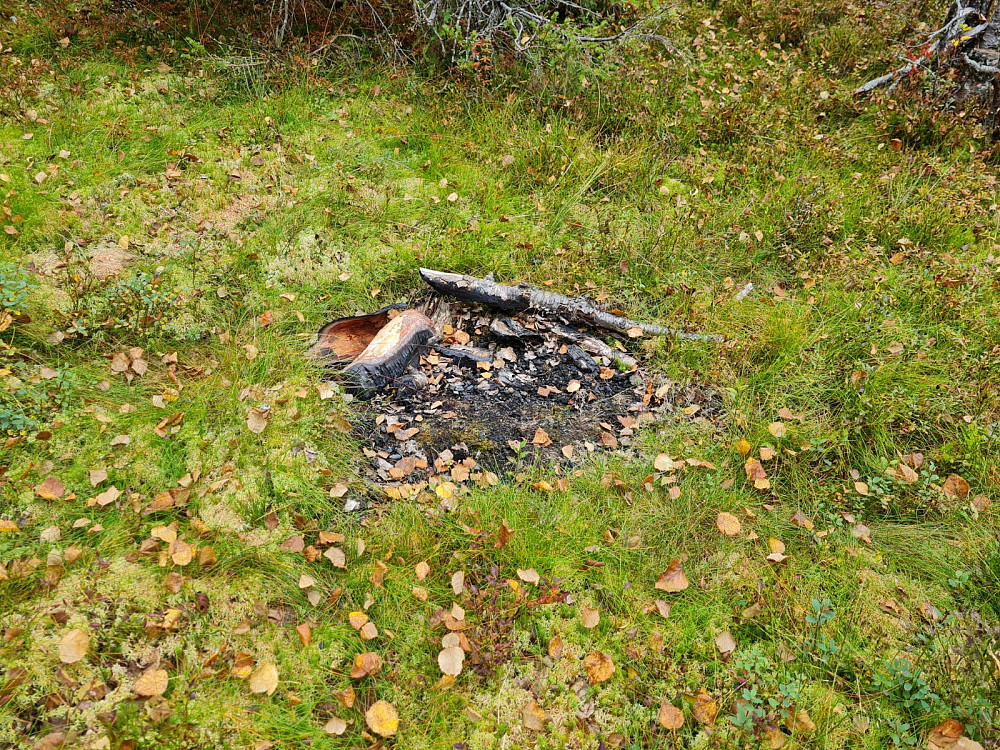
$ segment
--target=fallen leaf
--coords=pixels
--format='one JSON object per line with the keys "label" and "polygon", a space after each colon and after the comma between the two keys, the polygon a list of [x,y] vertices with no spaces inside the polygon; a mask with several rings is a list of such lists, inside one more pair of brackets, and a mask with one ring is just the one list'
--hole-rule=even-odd
{"label": "fallen leaf", "polygon": [[741,524],[738,518],[733,514],[726,512],[720,512],[717,517],[716,522],[717,529],[723,534],[730,537],[735,537],[741,532]]}
{"label": "fallen leaf", "polygon": [[56,476],[48,476],[39,484],[35,488],[35,494],[42,499],[58,499],[62,497],[65,492],[65,488],[62,482]]}
{"label": "fallen leaf", "polygon": [[806,710],[800,709],[796,714],[794,719],[789,715],[785,721],[786,727],[797,734],[805,732],[812,732],[816,730],[816,724],[814,723]]}
{"label": "fallen leaf", "polygon": [[537,586],[540,581],[540,576],[534,568],[530,568],[526,570],[517,569],[517,575],[520,580]]}
{"label": "fallen leaf", "polygon": [[655,584],[655,588],[670,593],[674,593],[682,591],[689,587],[689,581],[682,567],[680,560],[675,559],[670,562],[667,568],[660,576]]}
{"label": "fallen leaf", "polygon": [[669,617],[672,605],[668,602],[662,599],[657,599],[655,602],[655,606],[658,612],[664,619]]}
{"label": "fallen leaf", "polygon": [[756,489],[768,489],[771,485],[767,478],[767,474],[760,461],[754,458],[748,458],[745,464],[745,471],[748,481],[752,481]]}
{"label": "fallen leaf", "polygon": [[465,655],[464,650],[458,646],[445,648],[438,654],[438,664],[443,674],[457,676],[462,672]]}
{"label": "fallen leaf", "polygon": [[790,520],[792,524],[800,528],[811,530],[814,528],[814,523],[800,510],[793,515]]}
{"label": "fallen leaf", "polygon": [[451,586],[455,595],[458,596],[464,592],[465,571],[456,571],[451,577]]}
{"label": "fallen leaf", "polygon": [[267,426],[266,412],[255,408],[250,410],[247,419],[247,426],[249,430],[255,434],[261,434]]}
{"label": "fallen leaf", "polygon": [[103,469],[98,469],[90,470],[89,475],[89,480],[92,486],[95,487],[107,479],[108,475],[106,470],[102,468]]}
{"label": "fallen leaf", "polygon": [[612,676],[615,671],[615,666],[612,659],[601,651],[592,651],[584,658],[584,668],[592,685],[607,681]]}
{"label": "fallen leaf", "polygon": [[354,679],[358,679],[372,675],[380,671],[383,665],[383,661],[377,653],[370,652],[358,654],[354,657],[353,667],[350,676]]}
{"label": "fallen leaf", "polygon": [[522,723],[525,728],[534,731],[543,731],[548,718],[544,710],[538,705],[536,701],[532,700],[523,707],[522,712]]}
{"label": "fallen leaf", "polygon": [[956,474],[950,474],[946,479],[942,486],[942,491],[947,495],[961,499],[963,499],[969,495],[970,491],[970,484],[963,478]]}
{"label": "fallen leaf", "polygon": [[430,566],[426,561],[422,561],[415,566],[415,574],[418,581],[423,581],[427,576],[430,572]]}
{"label": "fallen leaf", "polygon": [[718,704],[708,693],[704,688],[698,688],[695,693],[692,709],[692,713],[696,721],[702,724],[713,725],[718,714]]}
{"label": "fallen leaf", "polygon": [[346,569],[346,556],[342,548],[336,547],[331,547],[322,555],[332,563],[334,567],[341,569]]}
{"label": "fallen leaf", "polygon": [[684,722],[684,716],[682,710],[666,702],[662,702],[657,718],[662,727],[671,731],[675,731],[681,728]]}
{"label": "fallen leaf", "polygon": [[862,481],[855,481],[853,485],[856,492],[860,495],[866,497],[869,495],[869,485]]}
{"label": "fallen leaf", "polygon": [[346,721],[338,717],[332,717],[323,727],[323,731],[327,734],[337,736],[343,735],[346,731],[348,725]]}
{"label": "fallen leaf", "polygon": [[135,682],[133,686],[134,692],[141,697],[149,697],[163,695],[168,687],[169,677],[166,670],[158,668],[154,668],[145,671]]}
{"label": "fallen leaf", "polygon": [[720,653],[721,658],[723,662],[727,661],[736,648],[736,644],[735,640],[730,632],[727,630],[721,632],[715,639],[715,643]]}
{"label": "fallen leaf", "polygon": [[542,447],[548,446],[552,444],[552,442],[548,434],[540,428],[536,428],[532,441],[532,444]]}
{"label": "fallen leaf", "polygon": [[71,664],[79,661],[85,657],[89,649],[90,641],[90,636],[89,632],[79,629],[73,629],[64,634],[60,641],[59,648],[59,658],[62,663]]}
{"label": "fallen leaf", "polygon": [[105,507],[117,501],[122,493],[113,485],[103,492],[96,495],[94,499],[99,507]]}
{"label": "fallen leaf", "polygon": [[927,738],[927,746],[928,750],[951,750],[962,736],[965,728],[964,724],[954,719],[948,719],[943,722],[931,730]]}
{"label": "fallen leaf", "polygon": [[366,723],[373,732],[383,737],[390,737],[397,733],[399,725],[399,717],[395,708],[388,702],[384,700],[379,700],[368,709],[365,714]]}
{"label": "fallen leaf", "polygon": [[752,451],[752,446],[745,438],[741,438],[737,441],[735,446],[737,450],[741,455],[746,456]]}
{"label": "fallen leaf", "polygon": [[768,431],[776,438],[784,438],[787,434],[787,428],[784,422],[777,421],[769,424]]}
{"label": "fallen leaf", "polygon": [[547,649],[549,657],[556,660],[560,658],[563,652],[563,641],[558,635],[554,635],[550,640]]}
{"label": "fallen leaf", "polygon": [[256,694],[265,693],[269,696],[273,694],[277,687],[279,679],[278,669],[274,663],[266,662],[260,666],[250,675],[248,683],[251,692]]}
{"label": "fallen leaf", "polygon": [[582,625],[588,629],[593,629],[599,624],[600,616],[599,610],[590,608],[585,604],[581,603],[580,608]]}
{"label": "fallen leaf", "polygon": [[672,459],[669,455],[661,453],[657,455],[654,461],[654,470],[661,472],[669,472],[674,470],[679,467],[679,464]]}

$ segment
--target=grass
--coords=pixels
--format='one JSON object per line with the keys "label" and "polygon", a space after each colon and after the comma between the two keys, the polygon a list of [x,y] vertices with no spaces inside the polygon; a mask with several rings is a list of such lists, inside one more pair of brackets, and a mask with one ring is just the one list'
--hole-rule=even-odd
{"label": "grass", "polygon": [[[691,66],[638,49],[590,59],[567,54],[559,73],[526,75],[507,67],[486,86],[358,61],[237,73],[218,66],[202,47],[149,30],[142,42],[75,36],[64,49],[55,31],[62,18],[15,2],[0,35],[0,189],[4,283],[32,282],[0,336],[3,373],[0,533],[0,743],[22,748],[61,730],[79,747],[356,747],[369,743],[363,710],[383,698],[400,712],[399,748],[768,747],[786,714],[805,710],[813,724],[780,734],[789,747],[858,748],[907,747],[948,717],[981,743],[998,738],[996,679],[989,656],[1000,637],[996,506],[976,509],[976,495],[997,501],[1000,243],[993,140],[966,117],[931,106],[924,92],[860,103],[849,92],[888,63],[883,38],[908,41],[905,28],[882,28],[835,2],[793,13],[756,3],[685,4],[667,31],[677,44],[700,52]],[[632,454],[598,454],[568,470],[530,460],[497,487],[462,486],[450,510],[432,492],[391,502],[363,481],[364,447],[343,430],[360,412],[343,395],[320,399],[321,371],[303,356],[310,336],[328,320],[419,294],[418,264],[549,285],[554,291],[599,293],[634,317],[727,337],[725,343],[641,339],[634,346],[655,373],[720,396],[720,417],[680,416],[645,430]],[[437,657],[445,630],[433,616],[457,602],[467,611],[469,655],[454,685],[442,684]],[[286,549],[290,537],[318,545],[318,531],[343,533],[346,570]],[[214,551],[215,562],[178,565],[151,530],[171,524],[186,542]],[[687,467],[672,474],[679,495],[648,481],[656,454],[711,461],[717,469]],[[238,663],[275,663],[280,678],[274,694],[252,693]],[[139,700],[131,688],[142,671],[158,664],[170,675],[163,699]],[[60,664],[58,643],[74,627],[92,634],[85,659]],[[667,595],[652,586],[672,559],[681,559],[691,587]],[[596,649],[617,665],[611,680],[590,686],[581,660]],[[329,491],[340,482],[374,501],[368,512],[347,514]],[[138,346],[150,368],[128,383],[110,360]],[[764,461],[772,489],[747,483],[739,440]],[[379,675],[351,680],[353,656],[372,650],[386,662]],[[719,707],[714,728],[694,718],[696,690],[705,689]],[[685,710],[685,725],[674,734],[656,723],[662,700]],[[913,483],[888,476],[912,452],[925,456]],[[543,732],[524,727],[523,707],[534,699],[548,717]],[[347,618],[364,609],[380,635],[364,642]],[[714,521],[723,510],[741,519],[740,536],[721,536]],[[247,429],[248,410],[267,403],[270,417],[261,435]],[[66,487],[61,499],[41,498],[34,489],[49,475]],[[968,498],[942,491],[951,473],[971,484]],[[738,646],[724,662],[713,639],[728,630]],[[113,484],[123,495],[105,508],[87,502]],[[904,689],[889,689],[897,657],[909,665]],[[768,563],[770,538],[786,544],[787,564]],[[343,738],[322,731],[332,716],[351,721]],[[601,612],[595,629],[582,627],[580,603]],[[794,413],[780,439],[769,428],[784,408]],[[560,473],[569,480],[566,490],[535,489]],[[925,707],[909,700],[923,683],[935,696]],[[544,578],[536,587],[517,578],[531,567]],[[335,694],[352,685],[357,699],[349,708]],[[870,544],[851,533],[856,522],[869,528]],[[451,576],[461,570],[467,587],[455,595]],[[673,605],[666,620],[656,612],[657,597]],[[835,617],[816,625],[816,606]],[[814,529],[791,522],[801,510]],[[308,623],[310,644],[293,629]],[[91,469],[109,476],[94,488]]]}

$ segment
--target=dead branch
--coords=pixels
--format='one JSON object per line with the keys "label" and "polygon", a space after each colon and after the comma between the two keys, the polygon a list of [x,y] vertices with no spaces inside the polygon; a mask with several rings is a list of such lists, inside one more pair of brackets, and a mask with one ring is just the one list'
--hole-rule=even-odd
{"label": "dead branch", "polygon": [[[863,95],[887,85],[890,91],[902,80],[922,71],[932,73],[947,69],[958,70],[958,91],[983,96],[997,91],[1000,62],[1000,2],[994,0],[992,13],[989,8],[990,0],[973,0],[970,5],[963,5],[962,0],[955,0],[949,10],[944,24],[926,37],[917,55],[907,59],[905,64],[889,73],[870,80],[855,90],[855,95]],[[998,103],[995,94],[990,108],[995,111]]]}
{"label": "dead branch", "polygon": [[487,305],[509,313],[524,311],[530,309],[562,317],[572,321],[602,328],[626,335],[637,329],[646,334],[717,340],[722,338],[703,334],[688,334],[654,324],[637,322],[605,311],[585,297],[573,297],[541,290],[525,284],[514,286],[499,284],[490,276],[483,278],[419,268],[419,272],[424,281],[437,291],[464,301]]}

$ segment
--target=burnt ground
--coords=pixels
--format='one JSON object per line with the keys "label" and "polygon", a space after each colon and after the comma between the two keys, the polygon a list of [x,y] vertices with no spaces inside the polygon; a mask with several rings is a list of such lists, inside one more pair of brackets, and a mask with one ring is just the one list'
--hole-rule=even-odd
{"label": "burnt ground", "polygon": [[[400,495],[416,494],[433,475],[442,481],[495,484],[502,475],[537,460],[568,466],[597,451],[630,451],[639,429],[675,412],[712,419],[720,410],[719,398],[710,391],[654,382],[639,365],[625,372],[623,365],[606,357],[588,355],[529,315],[517,316],[500,337],[491,330],[491,324],[510,320],[478,309],[454,304],[441,343],[429,346],[414,369],[365,404],[363,418],[356,423],[354,435],[363,442],[373,481],[398,486]],[[521,336],[511,337],[509,327],[519,324]]]}

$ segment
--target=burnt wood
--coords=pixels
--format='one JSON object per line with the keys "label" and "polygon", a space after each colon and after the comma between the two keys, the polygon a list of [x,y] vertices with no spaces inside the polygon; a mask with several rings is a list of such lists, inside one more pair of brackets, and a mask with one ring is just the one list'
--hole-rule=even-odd
{"label": "burnt wood", "polygon": [[364,349],[343,371],[350,385],[363,394],[369,394],[388,385],[405,372],[410,363],[435,336],[431,321],[419,311],[408,309],[398,315],[381,328]]}

